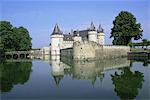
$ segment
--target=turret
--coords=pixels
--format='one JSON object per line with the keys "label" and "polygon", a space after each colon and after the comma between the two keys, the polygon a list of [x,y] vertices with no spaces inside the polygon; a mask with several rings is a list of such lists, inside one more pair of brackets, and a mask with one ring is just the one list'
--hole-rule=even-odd
{"label": "turret", "polygon": [[59,28],[57,24],[56,24],[54,28],[53,33],[51,35],[51,55],[54,56],[60,56],[60,50],[62,46],[63,38],[64,37],[62,32]]}
{"label": "turret", "polygon": [[88,40],[90,41],[97,42],[97,34],[96,29],[92,21],[91,24],[91,25],[89,29],[88,36]]}
{"label": "turret", "polygon": [[105,36],[103,28],[101,26],[100,24],[97,30],[97,34],[98,32],[97,36],[97,40],[98,44],[103,45],[104,45],[104,38]]}

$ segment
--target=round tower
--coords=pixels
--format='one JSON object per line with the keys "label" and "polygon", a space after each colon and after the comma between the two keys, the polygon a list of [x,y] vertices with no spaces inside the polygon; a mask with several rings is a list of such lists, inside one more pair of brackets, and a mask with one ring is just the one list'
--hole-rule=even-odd
{"label": "round tower", "polygon": [[104,45],[104,40],[105,42],[104,38],[105,36],[103,28],[102,28],[100,24],[97,31],[98,35],[97,33],[97,40],[98,44],[103,45]]}
{"label": "round tower", "polygon": [[88,40],[90,41],[97,42],[97,34],[96,29],[93,23],[94,22],[91,22],[91,26],[88,33]]}
{"label": "round tower", "polygon": [[64,37],[63,34],[59,28],[57,24],[56,24],[54,28],[53,33],[51,35],[51,55],[54,56],[60,56],[60,50],[62,46],[63,38]]}

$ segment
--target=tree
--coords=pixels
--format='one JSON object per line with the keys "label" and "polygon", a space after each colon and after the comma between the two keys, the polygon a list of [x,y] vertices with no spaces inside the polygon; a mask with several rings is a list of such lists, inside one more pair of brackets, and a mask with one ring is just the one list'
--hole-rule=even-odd
{"label": "tree", "polygon": [[2,39],[0,35],[0,64],[4,56],[4,44],[2,43]]}
{"label": "tree", "polygon": [[15,51],[22,50],[27,51],[31,49],[32,45],[31,41],[32,39],[29,34],[28,30],[26,28],[22,27],[16,28],[18,27],[13,27],[10,22],[6,21],[0,21],[0,38],[1,36],[0,46],[3,51]]}
{"label": "tree", "polygon": [[1,35],[0,37],[0,53],[4,51],[4,49],[3,51],[4,46],[2,42]]}
{"label": "tree", "polygon": [[114,25],[112,29],[110,38],[113,38],[113,42],[111,42],[115,45],[126,45],[131,42],[132,38],[135,40],[141,39],[142,38],[142,34],[143,30],[141,28],[141,24],[139,23],[137,23],[136,19],[132,13],[125,11],[121,11],[117,17],[116,16],[114,22],[113,20],[113,25]]}
{"label": "tree", "polygon": [[1,42],[2,48],[0,48],[6,51],[8,50],[6,49],[11,49],[9,48],[14,49],[12,48],[13,44],[12,46],[13,40],[12,42],[13,38],[12,29],[12,24],[11,26],[10,22],[5,21],[1,21],[0,24],[0,32]]}
{"label": "tree", "polygon": [[15,40],[16,44],[15,48],[16,46],[16,50],[23,50],[27,51],[31,49],[32,45],[31,41],[32,39],[29,34],[28,30],[26,28],[22,27],[16,28],[17,27],[13,28],[13,32],[15,32],[17,36],[16,35],[17,40],[16,41]]}
{"label": "tree", "polygon": [[148,45],[148,40],[147,39],[143,39],[142,42],[142,46],[146,46],[146,49],[147,47],[149,44]]}

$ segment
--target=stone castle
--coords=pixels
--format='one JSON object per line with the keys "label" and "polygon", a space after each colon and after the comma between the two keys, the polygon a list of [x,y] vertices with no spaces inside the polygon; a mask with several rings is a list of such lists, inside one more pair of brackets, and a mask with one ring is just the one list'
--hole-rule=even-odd
{"label": "stone castle", "polygon": [[115,58],[120,57],[127,56],[127,53],[130,52],[130,47],[126,46],[105,45],[104,40],[105,37],[104,30],[101,26],[100,24],[97,30],[95,26],[92,21],[90,27],[85,30],[73,30],[68,34],[63,34],[58,25],[56,24],[51,35],[51,44],[49,47],[45,47],[40,50],[43,52],[43,55],[50,55],[50,59],[59,59],[62,57],[66,57],[70,59],[79,60],[97,60],[102,59]]}
{"label": "stone castle", "polygon": [[71,33],[67,34],[63,34],[63,33],[60,29],[57,24],[55,26],[52,34],[51,35],[51,53],[52,57],[54,55],[60,55],[60,50],[63,49],[67,48],[71,48],[73,47],[73,43],[75,42],[88,41],[92,41],[100,45],[104,45],[104,31],[102,27],[101,26],[100,24],[97,30],[96,28],[93,23],[94,22],[91,22],[91,26],[88,29],[84,30],[77,30],[73,31],[72,29]]}

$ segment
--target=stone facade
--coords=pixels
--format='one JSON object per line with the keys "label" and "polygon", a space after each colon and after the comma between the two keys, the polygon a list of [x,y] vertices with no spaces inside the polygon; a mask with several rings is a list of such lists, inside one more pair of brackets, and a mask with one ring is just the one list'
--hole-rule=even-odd
{"label": "stone facade", "polygon": [[121,57],[123,57],[127,56],[128,52],[130,52],[130,47],[126,46],[121,46],[105,45],[100,45],[94,42],[90,41],[84,41],[80,42],[74,42],[72,50],[71,48],[66,49],[62,49],[61,52],[61,56],[69,58],[69,57],[75,60],[88,60],[86,61],[93,60],[108,59],[109,59]]}
{"label": "stone facade", "polygon": [[73,48],[74,46],[73,47],[74,42],[90,41],[92,41],[100,45],[103,45],[104,43],[104,33],[102,28],[100,26],[96,31],[96,29],[93,23],[92,22],[90,27],[91,28],[89,28],[85,30],[79,30],[81,31],[77,30],[71,32],[73,33],[65,34],[63,34],[61,30],[59,28],[57,24],[56,25],[54,28],[53,32],[51,36],[51,55],[54,56],[59,56],[60,54],[60,50],[63,49],[69,48]]}

